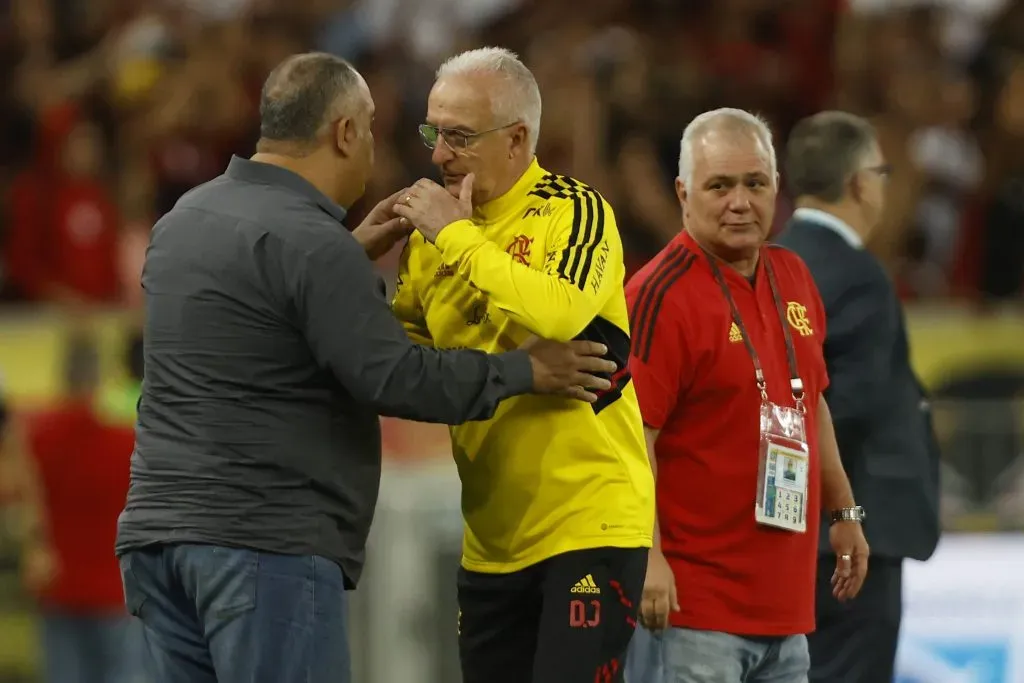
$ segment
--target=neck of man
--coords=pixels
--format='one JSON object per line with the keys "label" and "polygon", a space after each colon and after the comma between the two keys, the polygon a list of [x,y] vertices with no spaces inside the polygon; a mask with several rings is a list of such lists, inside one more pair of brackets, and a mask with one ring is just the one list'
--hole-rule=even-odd
{"label": "neck of man", "polygon": [[337,196],[337,189],[339,185],[333,172],[329,170],[329,165],[321,162],[320,155],[316,152],[305,154],[294,153],[279,147],[279,143],[269,144],[261,140],[257,147],[258,152],[250,158],[252,161],[274,165],[290,171],[303,178],[328,198],[340,204],[347,210],[342,198]]}
{"label": "neck of man", "polygon": [[796,208],[814,209],[828,214],[842,221],[857,233],[865,241],[869,232],[856,207],[844,200],[837,202],[829,203],[813,197],[799,197],[794,204]]}
{"label": "neck of man", "polygon": [[759,249],[752,254],[748,254],[740,256],[731,256],[728,258],[714,255],[731,268],[735,270],[748,279],[754,276],[759,258]]}
{"label": "neck of man", "polygon": [[535,156],[531,155],[524,160],[520,159],[510,160],[509,172],[505,180],[495,186],[487,197],[478,202],[474,201],[475,204],[481,205],[499,198],[505,195],[519,181],[529,168]]}
{"label": "neck of man", "polygon": [[756,249],[752,252],[748,250],[737,251],[725,249],[717,246],[705,243],[688,230],[692,238],[706,251],[719,261],[749,279],[754,276],[759,258],[760,248]]}

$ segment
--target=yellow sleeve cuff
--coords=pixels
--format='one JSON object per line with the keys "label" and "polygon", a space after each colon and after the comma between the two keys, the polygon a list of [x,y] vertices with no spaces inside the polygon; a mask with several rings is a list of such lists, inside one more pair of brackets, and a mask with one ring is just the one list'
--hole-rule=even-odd
{"label": "yellow sleeve cuff", "polygon": [[443,261],[449,266],[456,265],[467,253],[486,241],[481,232],[480,228],[467,218],[447,225],[438,235],[435,241],[435,245],[441,253]]}

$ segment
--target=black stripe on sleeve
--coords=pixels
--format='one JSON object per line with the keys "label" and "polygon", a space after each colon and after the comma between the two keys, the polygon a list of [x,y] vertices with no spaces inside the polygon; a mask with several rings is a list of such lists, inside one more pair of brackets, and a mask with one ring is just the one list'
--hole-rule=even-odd
{"label": "black stripe on sleeve", "polygon": [[572,229],[568,243],[564,250],[559,264],[558,275],[578,287],[581,291],[585,289],[593,258],[593,254],[600,242],[604,238],[605,216],[603,201],[600,195],[591,189],[582,187],[572,196],[574,217]]}
{"label": "black stripe on sleeve", "polygon": [[580,290],[584,290],[585,282],[579,276],[579,270],[585,249],[585,246],[589,244],[594,231],[594,217],[593,202],[594,198],[593,193],[586,192],[576,196],[582,198],[579,203],[574,204],[574,210],[579,210],[583,212],[583,223],[584,227],[581,240],[577,242],[572,242],[567,246],[567,250],[571,249],[574,252],[571,265],[569,269],[570,282],[577,285]]}
{"label": "black stripe on sleeve", "polygon": [[588,281],[595,251],[604,238],[605,214],[604,202],[601,196],[594,193],[594,201],[596,205],[595,220],[595,233],[593,237],[586,248],[586,255],[578,281],[578,285],[581,290],[584,290]]}
{"label": "black stripe on sleeve", "polygon": [[569,261],[571,253],[571,247],[579,240],[582,216],[582,204],[581,197],[577,194],[572,197],[574,207],[572,227],[569,240],[569,246],[563,250],[562,256],[557,270],[558,276],[572,282],[569,267]]}
{"label": "black stripe on sleeve", "polygon": [[686,273],[695,261],[696,256],[684,247],[667,256],[642,287],[637,303],[636,318],[636,327],[632,332],[634,342],[632,352],[643,362],[648,362],[658,315],[662,303],[667,292],[675,282]]}
{"label": "black stripe on sleeve", "polygon": [[651,290],[655,282],[661,275],[663,271],[669,268],[671,263],[680,261],[687,254],[687,248],[680,246],[669,248],[665,256],[641,285],[638,295],[629,312],[629,327],[634,347],[632,351],[634,355],[640,350],[636,345],[638,341],[638,331],[640,327],[646,320],[646,315],[651,295]]}

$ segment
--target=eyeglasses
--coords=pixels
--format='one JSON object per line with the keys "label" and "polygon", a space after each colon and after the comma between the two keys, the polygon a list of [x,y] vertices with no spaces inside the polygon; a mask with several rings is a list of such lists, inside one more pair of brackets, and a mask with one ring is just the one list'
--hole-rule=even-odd
{"label": "eyeglasses", "polygon": [[868,167],[860,170],[873,173],[875,173],[883,179],[887,179],[891,177],[894,171],[893,165],[887,163],[879,165]]}
{"label": "eyeglasses", "polygon": [[443,128],[427,124],[418,125],[418,131],[422,141],[430,149],[435,149],[440,138],[452,152],[458,153],[467,149],[473,140],[486,134],[502,130],[517,124],[518,121],[501,126],[478,132],[469,132],[456,129]]}

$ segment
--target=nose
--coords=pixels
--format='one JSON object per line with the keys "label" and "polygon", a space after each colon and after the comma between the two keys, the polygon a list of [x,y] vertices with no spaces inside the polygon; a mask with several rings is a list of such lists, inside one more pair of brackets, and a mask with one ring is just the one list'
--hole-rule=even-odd
{"label": "nose", "polygon": [[438,166],[442,165],[454,159],[455,155],[441,136],[439,136],[436,144],[432,152],[431,159],[432,163]]}
{"label": "nose", "polygon": [[728,209],[734,212],[741,213],[748,211],[751,206],[751,199],[749,191],[742,185],[737,185],[729,195]]}

